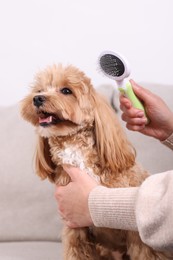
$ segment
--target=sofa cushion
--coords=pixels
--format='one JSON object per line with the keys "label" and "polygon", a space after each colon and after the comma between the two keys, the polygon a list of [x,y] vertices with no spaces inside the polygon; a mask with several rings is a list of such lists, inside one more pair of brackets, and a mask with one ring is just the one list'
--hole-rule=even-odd
{"label": "sofa cushion", "polygon": [[3,260],[61,260],[63,259],[62,254],[62,243],[52,242],[4,242],[0,244],[0,259]]}
{"label": "sofa cushion", "polygon": [[1,178],[0,185],[0,241],[33,240],[52,240],[50,241],[60,240],[62,224],[58,216],[56,203],[54,196],[54,185],[49,183],[47,180],[43,181],[35,174],[33,166],[33,158],[35,147],[35,139],[34,128],[29,124],[23,121],[19,113],[19,109],[17,105],[13,106],[0,108],[1,121],[0,136],[0,174]]}

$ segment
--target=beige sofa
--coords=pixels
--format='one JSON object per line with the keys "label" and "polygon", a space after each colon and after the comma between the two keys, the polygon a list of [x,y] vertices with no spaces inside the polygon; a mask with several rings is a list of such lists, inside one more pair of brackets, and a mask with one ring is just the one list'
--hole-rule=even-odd
{"label": "beige sofa", "polygon": [[[33,166],[33,158],[35,147],[35,136],[33,127],[29,124],[23,121],[20,116],[18,106],[16,105],[9,107],[0,107],[1,124],[0,133],[0,174],[1,178],[0,185],[0,260],[62,260],[62,250],[61,237],[62,223],[58,215],[56,202],[54,198],[54,185],[46,181],[42,181],[35,174]],[[140,135],[142,134],[126,131],[137,151],[139,161],[152,173],[156,173],[173,168],[172,152],[157,141],[151,138]],[[144,84],[163,97],[168,104],[173,108],[172,86],[152,86]],[[106,95],[113,105],[118,107],[118,100],[116,90],[110,86],[101,86],[97,89]]]}

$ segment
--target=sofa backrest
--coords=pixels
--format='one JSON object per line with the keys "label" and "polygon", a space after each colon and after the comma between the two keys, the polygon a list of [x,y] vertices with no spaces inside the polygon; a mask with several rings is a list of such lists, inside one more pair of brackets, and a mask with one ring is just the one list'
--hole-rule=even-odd
{"label": "sofa backrest", "polygon": [[42,181],[36,175],[33,168],[33,159],[36,141],[35,139],[34,128],[29,124],[23,121],[19,113],[19,109],[17,105],[0,109],[1,124],[0,133],[0,174],[1,178],[0,183],[0,241],[32,240],[50,240],[55,241],[60,240],[62,224],[58,216],[57,208],[54,196],[54,185],[50,183],[46,180]]}

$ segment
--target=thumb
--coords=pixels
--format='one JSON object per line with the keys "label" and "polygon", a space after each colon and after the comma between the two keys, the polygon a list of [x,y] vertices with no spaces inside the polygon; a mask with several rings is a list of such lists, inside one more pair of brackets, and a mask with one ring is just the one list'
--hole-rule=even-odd
{"label": "thumb", "polygon": [[134,92],[138,98],[142,101],[147,104],[147,103],[151,103],[149,102],[153,100],[151,100],[152,98],[152,94],[149,90],[144,88],[137,84],[134,80],[130,80],[130,82],[132,85]]}
{"label": "thumb", "polygon": [[77,181],[80,173],[81,173],[81,170],[78,168],[74,167],[70,165],[63,165],[63,168],[65,171],[70,177],[72,181]]}
{"label": "thumb", "polygon": [[90,183],[92,185],[98,185],[98,180],[93,177],[93,178],[83,170],[82,170],[79,168],[69,165],[63,165],[63,168],[70,177],[72,181],[73,182],[77,182],[81,184],[84,183]]}

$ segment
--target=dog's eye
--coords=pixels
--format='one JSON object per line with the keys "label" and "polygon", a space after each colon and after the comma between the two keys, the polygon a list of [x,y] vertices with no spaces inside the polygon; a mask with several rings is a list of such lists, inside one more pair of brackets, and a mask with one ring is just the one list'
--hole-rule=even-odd
{"label": "dog's eye", "polygon": [[62,94],[67,95],[72,94],[72,91],[68,88],[63,88],[60,90]]}

